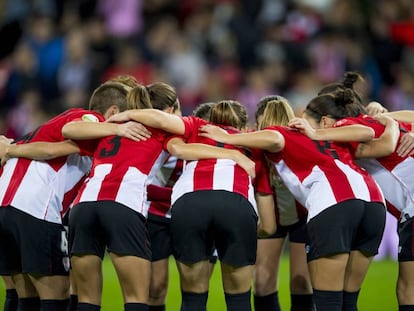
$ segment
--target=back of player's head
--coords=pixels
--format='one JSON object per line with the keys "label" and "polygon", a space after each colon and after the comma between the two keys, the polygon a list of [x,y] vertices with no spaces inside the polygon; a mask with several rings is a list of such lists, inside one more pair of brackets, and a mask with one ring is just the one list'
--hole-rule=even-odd
{"label": "back of player's head", "polygon": [[152,108],[150,97],[146,87],[143,85],[138,84],[133,88],[129,91],[126,97],[127,105],[127,109],[139,109]]}
{"label": "back of player's head", "polygon": [[258,118],[264,114],[264,111],[268,102],[273,100],[277,100],[281,97],[277,95],[269,95],[262,97],[259,101],[256,107],[255,115],[255,119],[258,126]]}
{"label": "back of player's head", "polygon": [[240,104],[240,102],[232,100],[223,100],[214,104],[211,108],[210,113],[210,117],[209,121],[214,124],[225,125],[234,127],[240,129],[246,128],[248,118],[246,110],[244,106]]}
{"label": "back of player's head", "polygon": [[336,120],[348,117],[356,117],[362,113],[364,113],[364,109],[360,104],[353,90],[349,88],[345,88],[343,89],[339,89],[331,93],[322,94],[312,99],[306,107],[305,109],[305,113],[319,122],[323,116],[332,118]]}
{"label": "back of player's head", "polygon": [[119,75],[107,81],[108,82],[115,82],[120,83],[131,88],[131,89],[135,87],[139,84],[135,77],[128,75]]}
{"label": "back of player's head", "polygon": [[340,90],[350,89],[355,93],[355,97],[359,104],[363,105],[361,97],[358,92],[354,89],[354,84],[358,81],[364,81],[364,80],[361,75],[356,72],[347,72],[344,74],[344,78],[342,82],[338,82],[325,85],[318,93],[318,95],[328,94],[329,93],[333,93]]}
{"label": "back of player's head", "polygon": [[287,99],[281,96],[276,95],[269,98],[264,106],[263,117],[258,127],[260,129],[270,126],[275,125],[286,126],[289,122],[291,120],[295,117],[294,112]]}
{"label": "back of player's head", "polygon": [[171,112],[175,112],[180,108],[180,104],[177,95],[176,90],[170,85],[163,82],[157,82],[147,86],[147,91],[148,91],[152,106],[154,109],[163,110],[167,110],[168,108],[172,108]]}
{"label": "back of player's head", "polygon": [[127,109],[126,97],[131,88],[130,87],[118,82],[105,82],[95,89],[90,98],[89,103],[89,109],[95,111],[99,112],[103,114],[112,106],[118,106],[119,111],[123,111]]}
{"label": "back of player's head", "polygon": [[210,113],[211,109],[214,104],[213,102],[206,102],[197,106],[194,110],[192,114],[197,117],[205,120],[209,120],[210,118]]}

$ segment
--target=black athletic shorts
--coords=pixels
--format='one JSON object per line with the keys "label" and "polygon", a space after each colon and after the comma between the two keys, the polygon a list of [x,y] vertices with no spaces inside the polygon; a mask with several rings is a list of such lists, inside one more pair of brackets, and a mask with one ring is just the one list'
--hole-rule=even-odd
{"label": "black athletic shorts", "polygon": [[343,253],[348,253],[354,250],[358,250],[367,256],[373,256],[377,254],[384,230],[385,222],[385,207],[382,203],[368,202],[360,200],[348,200],[330,207],[314,217],[308,222],[307,227],[309,241],[306,246],[307,256],[307,260],[310,261],[322,257]]}
{"label": "black athletic shorts", "polygon": [[398,255],[398,261],[402,262],[405,261],[414,261],[414,217],[412,217],[407,220],[403,222],[398,224],[399,245],[398,250],[399,250]]}
{"label": "black athletic shorts", "polygon": [[287,226],[277,225],[277,228],[275,233],[269,236],[265,237],[261,237],[258,239],[273,239],[278,238],[283,239],[289,236],[289,240],[290,242],[299,243],[305,244],[308,240],[307,236],[306,223],[306,219],[301,219],[296,223]]}
{"label": "black athletic shorts", "polygon": [[169,256],[173,254],[171,237],[170,220],[169,218],[168,221],[162,220],[158,220],[153,217],[149,216],[147,222],[147,226],[149,234],[151,245],[152,257],[151,261],[153,262],[164,259],[168,258]]}
{"label": "black athletic shorts", "polygon": [[139,213],[121,204],[114,201],[97,201],[95,202],[82,202],[73,207],[70,213],[69,220],[69,243],[71,256],[74,255],[91,254],[103,258],[105,251],[106,246],[108,251],[120,255],[128,255],[140,257],[151,260],[151,253],[148,233],[145,222],[145,217]]}
{"label": "black athletic shorts", "polygon": [[20,273],[26,273],[44,275],[68,275],[70,263],[69,262],[68,252],[67,233],[63,225],[42,220],[10,206],[4,208],[0,208],[0,275],[6,275]]}
{"label": "black athletic shorts", "polygon": [[215,246],[217,250],[219,259],[226,264],[236,266],[243,266],[255,264],[256,259],[257,237],[257,215],[249,201],[239,194],[222,190],[198,191],[185,194],[172,205],[172,219],[171,226],[174,255],[177,261],[185,263],[193,263],[209,259]]}

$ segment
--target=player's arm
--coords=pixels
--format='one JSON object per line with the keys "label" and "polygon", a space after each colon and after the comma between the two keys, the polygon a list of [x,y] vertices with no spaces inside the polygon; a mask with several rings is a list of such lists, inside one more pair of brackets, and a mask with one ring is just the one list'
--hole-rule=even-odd
{"label": "player's arm", "polygon": [[201,131],[199,135],[224,143],[250,148],[254,148],[261,149],[271,152],[277,152],[281,151],[284,147],[285,143],[283,135],[279,132],[275,130],[262,130],[254,132],[247,133],[233,134],[229,134],[224,130],[216,126],[212,125],[206,125],[201,127]]}
{"label": "player's arm", "polygon": [[37,142],[15,145],[17,144],[8,144],[0,143],[0,148],[1,162],[2,166],[9,158],[13,158],[18,157],[31,159],[36,160],[46,160],[62,156],[66,156],[71,154],[80,152],[80,149],[77,144],[69,140],[59,142]]}
{"label": "player's arm", "polygon": [[272,194],[268,194],[256,192],[256,200],[259,217],[258,228],[258,237],[265,237],[273,234],[276,230],[276,223],[274,205],[274,199]]}
{"label": "player's arm", "polygon": [[369,127],[362,125],[357,124],[330,128],[316,129],[311,126],[306,119],[300,118],[294,118],[289,122],[289,126],[294,127],[313,140],[333,141],[342,142],[364,142],[369,141],[373,139],[375,134],[373,129]]}
{"label": "player's arm", "polygon": [[398,123],[393,119],[389,117],[383,116],[379,116],[375,118],[379,121],[386,126],[383,133],[379,138],[366,142],[360,143],[357,148],[355,155],[358,158],[368,158],[372,157],[377,158],[387,156],[391,154],[395,149],[397,145],[400,133]]}
{"label": "player's arm", "polygon": [[410,110],[402,110],[400,111],[396,111],[383,113],[383,115],[388,116],[398,121],[408,123],[413,123],[414,125],[414,111]]}
{"label": "player's arm", "polygon": [[246,171],[250,176],[255,177],[255,163],[247,157],[240,152],[236,150],[229,149],[212,146],[200,143],[191,143],[187,144],[181,139],[176,137],[169,140],[166,147],[169,153],[181,159],[186,160],[217,159],[229,159],[234,161]]}
{"label": "player's arm", "polygon": [[145,140],[152,135],[142,124],[132,121],[120,124],[112,123],[100,122],[102,123],[92,122],[76,121],[65,124],[62,130],[62,135],[66,138],[76,140],[80,140],[99,139],[104,137],[109,136],[115,135],[125,137],[136,141]]}
{"label": "player's arm", "polygon": [[110,117],[107,122],[124,122],[129,120],[133,120],[137,122],[141,123],[147,126],[163,130],[170,133],[180,135],[184,135],[185,131],[185,127],[184,123],[180,117],[176,115],[167,113],[156,109],[137,109],[133,110],[129,110],[122,112]]}

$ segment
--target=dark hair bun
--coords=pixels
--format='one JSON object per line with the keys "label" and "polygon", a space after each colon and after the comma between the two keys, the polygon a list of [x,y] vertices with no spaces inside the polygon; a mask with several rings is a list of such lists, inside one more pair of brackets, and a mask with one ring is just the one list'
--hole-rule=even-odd
{"label": "dark hair bun", "polygon": [[355,101],[354,91],[350,88],[346,88],[343,90],[339,90],[334,93],[334,100],[336,104],[343,106],[345,106],[349,104],[353,104]]}
{"label": "dark hair bun", "polygon": [[344,74],[344,78],[343,83],[342,83],[345,88],[348,88],[353,89],[353,86],[356,81],[358,81],[358,79],[362,79],[360,75],[358,73],[354,72],[347,72]]}

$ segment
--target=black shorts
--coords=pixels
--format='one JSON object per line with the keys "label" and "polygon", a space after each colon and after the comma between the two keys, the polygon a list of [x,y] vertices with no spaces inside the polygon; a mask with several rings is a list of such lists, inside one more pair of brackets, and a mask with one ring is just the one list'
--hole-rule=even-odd
{"label": "black shorts", "polygon": [[163,221],[165,220],[160,221],[150,216],[149,215],[147,222],[147,226],[150,240],[151,244],[152,258],[151,260],[152,262],[168,258],[173,253],[172,248],[170,221]]}
{"label": "black shorts", "polygon": [[70,255],[92,254],[103,258],[106,246],[108,251],[120,255],[128,255],[140,257],[150,260],[151,254],[148,231],[147,230],[144,216],[122,204],[112,201],[98,201],[94,202],[82,202],[73,207],[70,213],[69,224],[69,237]]}
{"label": "black shorts", "polygon": [[373,256],[377,254],[384,230],[385,222],[385,207],[382,203],[367,202],[360,200],[348,200],[328,208],[317,215],[308,222],[307,227],[309,241],[306,246],[307,256],[308,261],[322,257],[343,253],[348,253],[354,250],[358,250],[367,256]]}
{"label": "black shorts", "polygon": [[414,261],[414,246],[413,248],[414,242],[414,216],[403,222],[398,224],[399,245],[398,250],[399,248],[398,257],[398,261],[402,262],[405,261]]}
{"label": "black shorts", "polygon": [[68,275],[70,263],[69,262],[68,252],[67,233],[63,225],[42,220],[32,216],[13,207],[9,206],[4,208],[0,208],[0,275],[6,275],[20,273],[26,273],[44,275]]}
{"label": "black shorts", "polygon": [[257,216],[250,202],[239,194],[227,191],[216,190],[212,191],[198,191],[185,194],[173,204],[171,228],[173,240],[173,249],[176,260],[185,263],[193,263],[209,259],[215,246],[217,250],[218,258],[224,263],[235,266],[243,266],[255,264],[256,259],[257,237]]}
{"label": "black shorts", "polygon": [[277,228],[275,233],[269,236],[263,238],[261,237],[258,239],[277,239],[275,238],[283,239],[287,237],[289,234],[289,240],[290,242],[299,243],[305,244],[308,240],[307,236],[306,223],[306,219],[301,219],[296,223],[287,226],[277,225]]}

